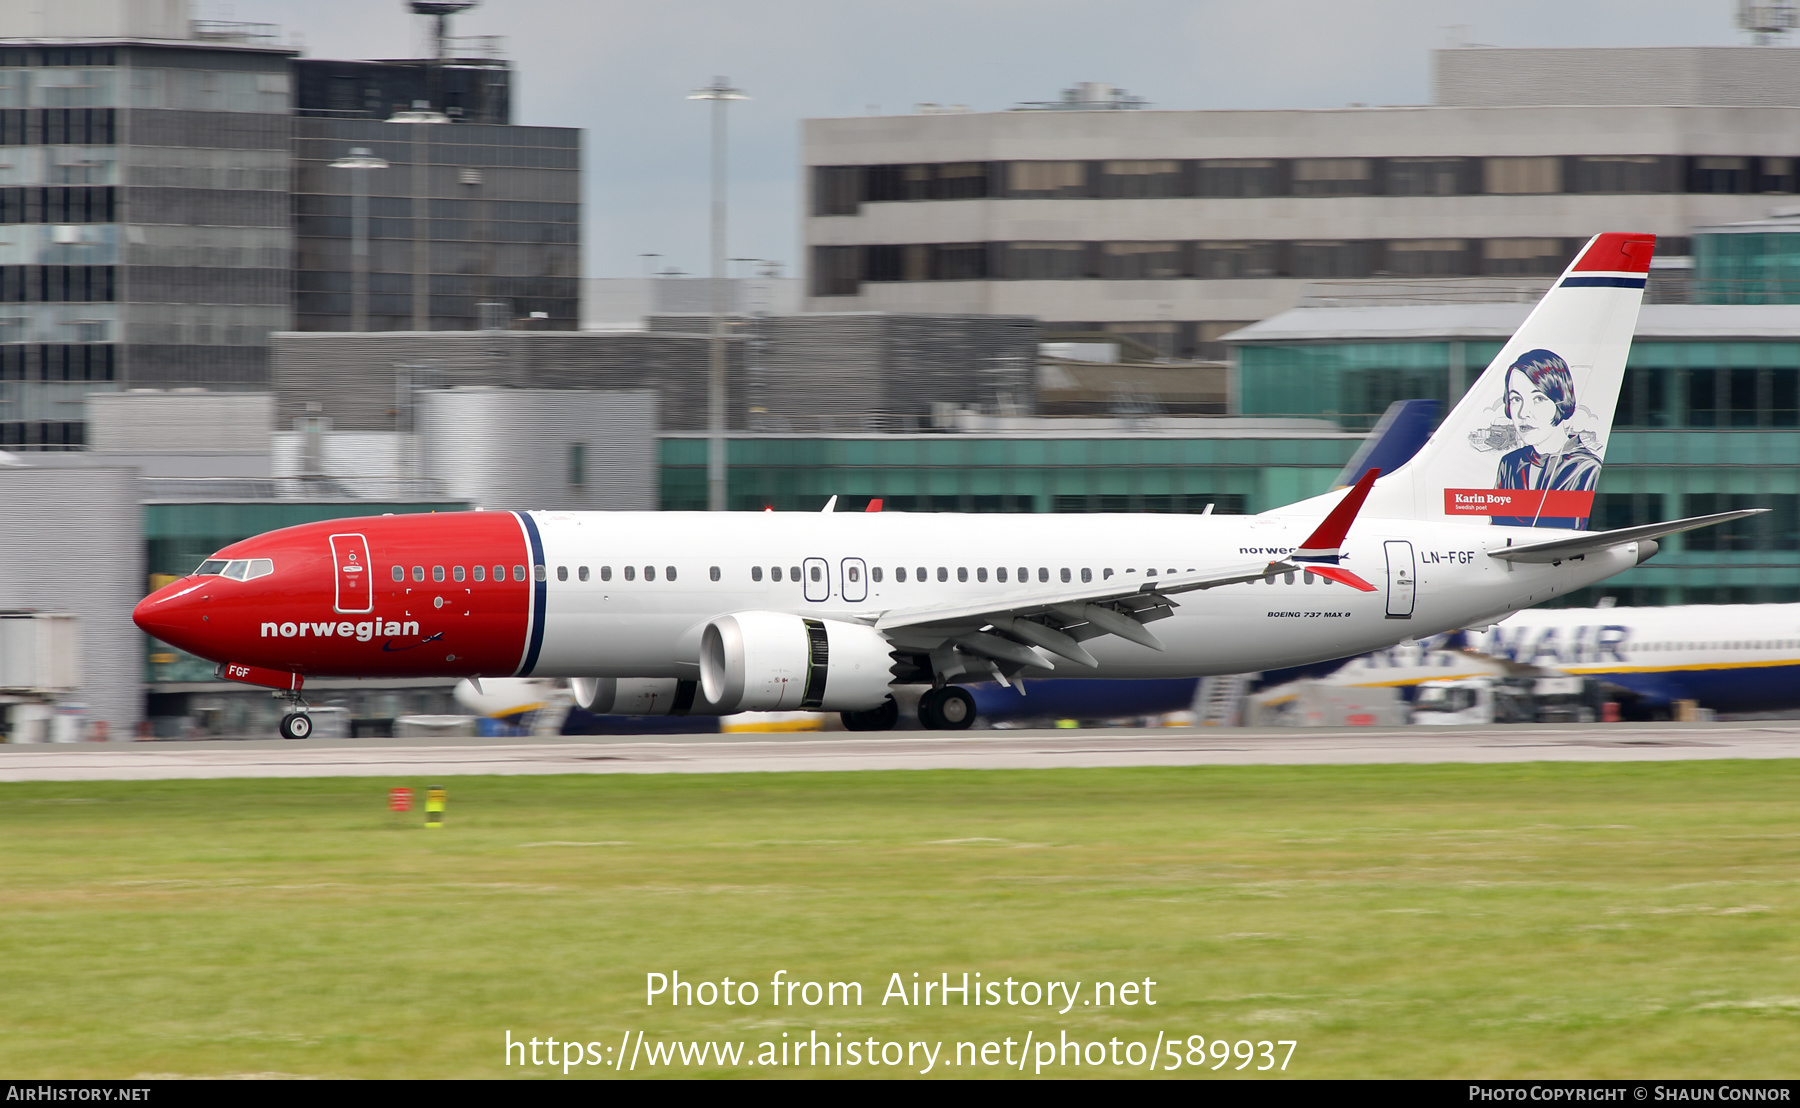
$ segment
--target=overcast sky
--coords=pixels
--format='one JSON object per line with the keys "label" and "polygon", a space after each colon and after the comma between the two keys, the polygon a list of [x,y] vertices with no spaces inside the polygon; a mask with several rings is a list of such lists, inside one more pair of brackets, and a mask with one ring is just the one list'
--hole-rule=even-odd
{"label": "overcast sky", "polygon": [[[486,0],[455,23],[454,34],[502,34],[515,69],[515,123],[584,128],[585,269],[588,276],[632,276],[644,273],[645,252],[664,255],[656,263],[703,275],[707,265],[707,105],[683,97],[716,75],[726,75],[754,99],[731,105],[731,256],[777,259],[796,275],[799,246],[798,130],[802,118],[904,112],[921,102],[966,104],[976,110],[1001,110],[1021,101],[1049,100],[1075,81],[1118,84],[1160,108],[1274,108],[1427,102],[1429,49],[1455,41],[1499,46],[1730,45],[1748,41],[1734,26],[1735,0],[1046,0],[922,0],[878,5],[849,0]],[[196,17],[278,23],[302,38],[308,56],[346,58],[415,56],[424,43],[419,21],[397,0],[194,0]]]}

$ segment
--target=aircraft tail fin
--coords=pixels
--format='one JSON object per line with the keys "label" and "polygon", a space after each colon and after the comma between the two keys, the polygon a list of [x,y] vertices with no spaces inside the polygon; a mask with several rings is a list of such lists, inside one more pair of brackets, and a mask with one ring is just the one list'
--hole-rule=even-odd
{"label": "aircraft tail fin", "polygon": [[1583,529],[1589,519],[1656,239],[1650,234],[1602,233],[1592,238],[1418,453],[1380,482],[1369,499],[1367,514],[1390,518],[1483,520],[1498,526]]}

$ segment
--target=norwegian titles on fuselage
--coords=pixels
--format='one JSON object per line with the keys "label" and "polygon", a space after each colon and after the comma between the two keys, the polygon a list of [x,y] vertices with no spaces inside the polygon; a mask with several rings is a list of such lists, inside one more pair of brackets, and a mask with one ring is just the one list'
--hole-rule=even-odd
{"label": "norwegian titles on fuselage", "polygon": [[283,638],[305,637],[310,633],[314,638],[335,637],[342,639],[354,638],[357,642],[369,642],[378,635],[389,637],[419,634],[420,624],[416,621],[386,621],[377,620],[356,622],[344,621],[310,622],[306,621],[262,622],[260,638],[278,637]]}

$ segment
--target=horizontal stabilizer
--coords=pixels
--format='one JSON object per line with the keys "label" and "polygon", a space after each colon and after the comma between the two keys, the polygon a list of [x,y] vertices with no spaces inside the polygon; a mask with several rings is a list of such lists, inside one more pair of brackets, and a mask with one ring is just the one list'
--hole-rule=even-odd
{"label": "horizontal stabilizer", "polygon": [[1734,511],[1592,533],[1579,533],[1568,537],[1490,550],[1489,554],[1496,558],[1523,563],[1546,564],[1605,550],[1630,543],[1643,541],[1732,521],[1763,513],[1769,510],[1760,508]]}

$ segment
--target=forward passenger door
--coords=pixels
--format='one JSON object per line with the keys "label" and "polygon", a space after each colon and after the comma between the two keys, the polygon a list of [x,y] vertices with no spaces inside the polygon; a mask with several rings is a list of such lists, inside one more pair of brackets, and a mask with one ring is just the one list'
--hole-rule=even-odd
{"label": "forward passenger door", "polygon": [[803,593],[806,600],[813,602],[822,602],[830,599],[831,589],[827,561],[822,558],[814,557],[805,559],[802,569],[803,577]]}

